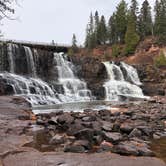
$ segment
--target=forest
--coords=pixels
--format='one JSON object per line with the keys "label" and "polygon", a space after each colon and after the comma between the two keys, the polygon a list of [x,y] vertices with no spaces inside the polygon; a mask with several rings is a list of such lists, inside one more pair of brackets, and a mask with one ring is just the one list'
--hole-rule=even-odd
{"label": "forest", "polygon": [[140,8],[137,0],[131,0],[131,4],[129,7],[125,0],[122,0],[118,5],[115,12],[112,14],[107,22],[104,15],[100,16],[97,10],[94,15],[91,12],[90,16],[89,21],[86,28],[85,47],[91,49],[101,45],[109,44],[116,50],[119,44],[125,44],[124,55],[126,55],[134,53],[136,47],[139,41],[144,39],[149,36],[153,36],[157,38],[157,43],[161,45],[165,44],[166,42],[166,0],[156,0],[153,12],[152,8],[147,0],[144,0]]}

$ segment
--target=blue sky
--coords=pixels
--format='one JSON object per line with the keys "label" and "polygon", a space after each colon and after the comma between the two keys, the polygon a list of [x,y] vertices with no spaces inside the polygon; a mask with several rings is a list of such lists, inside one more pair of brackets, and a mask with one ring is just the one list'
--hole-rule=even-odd
{"label": "blue sky", "polygon": [[[85,34],[85,29],[89,18],[90,12],[94,13],[97,9],[100,15],[105,15],[107,19],[112,13],[115,9],[120,0],[78,0],[18,0],[20,5],[16,7],[16,11],[15,16],[16,20],[13,21],[9,20],[3,20],[3,24],[1,28],[5,38],[12,39],[24,40],[33,41],[50,42],[53,40],[58,43],[62,43],[69,44],[71,43],[72,34],[75,33],[77,38],[78,42],[82,44],[84,40]],[[155,0],[149,0],[149,1],[153,7]],[[144,1],[138,0],[140,4]],[[131,0],[126,0],[127,4]]]}

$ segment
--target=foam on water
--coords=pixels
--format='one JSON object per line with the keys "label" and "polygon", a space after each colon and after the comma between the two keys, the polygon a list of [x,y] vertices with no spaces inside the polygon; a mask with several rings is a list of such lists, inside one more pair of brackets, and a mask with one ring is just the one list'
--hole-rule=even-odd
{"label": "foam on water", "polygon": [[[103,86],[104,86],[106,94],[106,96],[105,100],[110,101],[119,101],[123,95],[125,97],[140,98],[145,98],[145,96],[143,94],[142,89],[137,85],[141,85],[136,69],[133,68],[133,67],[122,62],[120,67],[112,62],[105,62],[103,63],[105,66],[107,71],[108,77],[108,79]],[[127,79],[126,78],[123,72],[122,67],[124,68],[127,74]],[[131,80],[131,82],[127,81],[127,80]]]}

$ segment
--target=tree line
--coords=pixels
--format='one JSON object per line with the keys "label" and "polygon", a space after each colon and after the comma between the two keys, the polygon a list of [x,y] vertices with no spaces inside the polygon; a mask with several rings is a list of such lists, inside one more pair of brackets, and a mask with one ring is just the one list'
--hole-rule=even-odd
{"label": "tree line", "polygon": [[139,41],[147,37],[152,35],[157,37],[160,44],[166,44],[166,0],[156,0],[154,10],[154,19],[152,19],[152,12],[151,7],[148,0],[144,0],[140,9],[137,0],[131,0],[131,4],[129,8],[127,4],[124,0],[121,1],[116,8],[116,10],[110,17],[107,24],[104,15],[100,16],[97,10],[94,15],[91,12],[90,16],[89,21],[87,25],[86,30],[85,47],[91,49],[97,46],[107,44],[115,45],[116,44],[125,44],[125,54],[133,53],[134,50]]}

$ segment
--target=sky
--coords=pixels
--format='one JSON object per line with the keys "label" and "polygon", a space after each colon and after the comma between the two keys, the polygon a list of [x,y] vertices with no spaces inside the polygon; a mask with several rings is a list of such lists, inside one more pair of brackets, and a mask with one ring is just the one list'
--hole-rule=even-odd
{"label": "sky", "polygon": [[[39,42],[51,42],[53,39],[55,43],[71,44],[72,36],[74,32],[77,38],[78,44],[83,44],[85,36],[85,32],[86,26],[88,22],[90,13],[95,13],[96,9],[99,13],[99,15],[104,15],[108,21],[109,16],[115,11],[117,5],[121,0],[18,0],[19,5],[15,7],[16,11],[14,16],[12,16],[15,20],[10,20],[4,19],[1,28],[5,39],[12,39]],[[152,7],[155,0],[149,0]],[[138,0],[139,3],[142,4],[143,0]],[[130,3],[130,0],[126,0],[127,3]]]}

